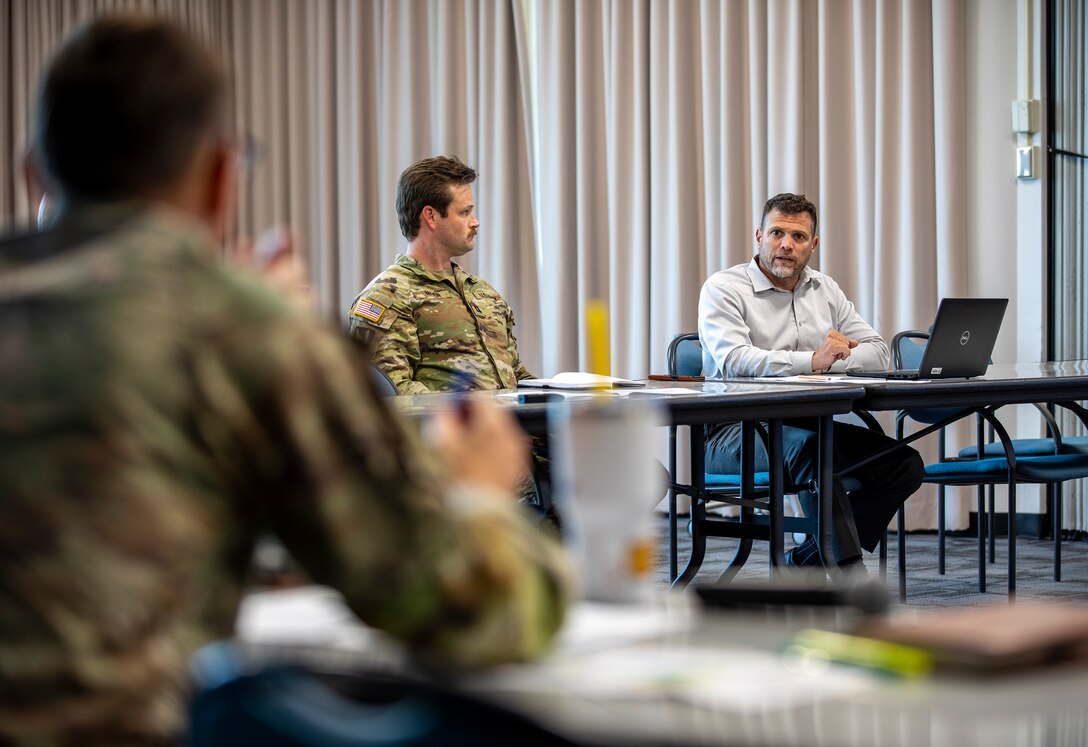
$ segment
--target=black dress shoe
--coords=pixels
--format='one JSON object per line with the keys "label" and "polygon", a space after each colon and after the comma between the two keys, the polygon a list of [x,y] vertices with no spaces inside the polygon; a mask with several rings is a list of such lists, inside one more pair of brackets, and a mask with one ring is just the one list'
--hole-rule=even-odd
{"label": "black dress shoe", "polygon": [[838,562],[839,569],[849,578],[856,582],[868,578],[868,573],[861,555],[851,557]]}
{"label": "black dress shoe", "polygon": [[794,547],[785,552],[785,563],[787,567],[794,568],[821,568],[822,564],[820,560],[819,549],[814,539],[810,537],[802,544]]}

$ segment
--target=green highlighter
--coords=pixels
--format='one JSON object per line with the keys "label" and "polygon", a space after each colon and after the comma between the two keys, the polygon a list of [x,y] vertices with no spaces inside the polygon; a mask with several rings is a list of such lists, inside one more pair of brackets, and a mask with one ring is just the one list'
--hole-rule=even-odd
{"label": "green highlighter", "polygon": [[790,648],[798,647],[809,653],[817,653],[832,661],[860,666],[903,677],[919,677],[928,675],[935,669],[935,660],[931,653],[921,648],[864,637],[815,629],[806,629],[797,635]]}

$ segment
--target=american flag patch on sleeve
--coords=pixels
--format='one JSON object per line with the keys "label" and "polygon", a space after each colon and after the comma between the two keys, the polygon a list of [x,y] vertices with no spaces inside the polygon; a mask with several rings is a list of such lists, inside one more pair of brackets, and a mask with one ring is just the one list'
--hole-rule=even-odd
{"label": "american flag patch on sleeve", "polygon": [[387,309],[379,304],[364,298],[358,301],[353,310],[354,314],[374,323],[378,323]]}

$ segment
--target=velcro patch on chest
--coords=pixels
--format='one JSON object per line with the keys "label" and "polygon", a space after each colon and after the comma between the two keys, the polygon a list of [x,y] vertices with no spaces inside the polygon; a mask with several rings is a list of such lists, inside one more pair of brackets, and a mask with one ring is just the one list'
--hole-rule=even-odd
{"label": "velcro patch on chest", "polygon": [[365,298],[361,298],[352,310],[354,314],[375,324],[379,322],[387,309],[380,304]]}

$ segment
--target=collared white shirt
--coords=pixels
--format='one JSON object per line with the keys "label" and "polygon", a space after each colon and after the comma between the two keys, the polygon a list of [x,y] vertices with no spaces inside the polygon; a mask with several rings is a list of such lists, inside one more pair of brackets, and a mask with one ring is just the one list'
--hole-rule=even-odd
{"label": "collared white shirt", "polygon": [[793,292],[779,289],[765,276],[754,259],[746,265],[742,264],[713,274],[702,286],[699,303],[699,332],[703,350],[703,373],[709,378],[794,375],[812,373],[812,356],[832,328],[859,343],[846,360],[836,361],[831,370],[836,373],[851,370],[881,370],[889,367],[890,357],[887,345],[875,330],[864,321],[836,283],[828,276],[806,266]]}

